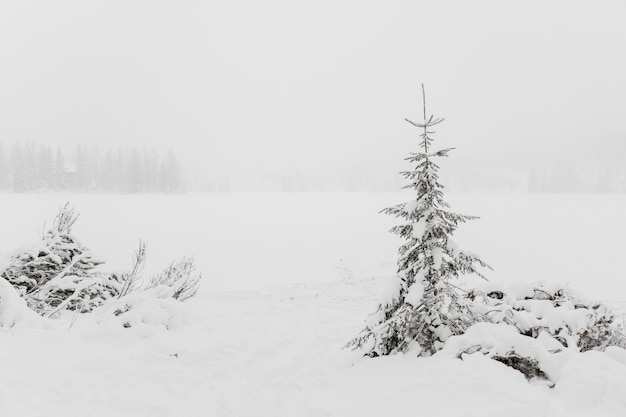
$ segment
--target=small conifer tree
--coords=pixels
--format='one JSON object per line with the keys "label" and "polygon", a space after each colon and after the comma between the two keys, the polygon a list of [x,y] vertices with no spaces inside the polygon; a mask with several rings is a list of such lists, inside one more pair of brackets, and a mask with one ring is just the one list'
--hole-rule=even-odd
{"label": "small conifer tree", "polygon": [[390,231],[399,235],[407,241],[399,248],[398,270],[397,275],[359,336],[348,343],[347,347],[363,349],[368,356],[388,355],[393,352],[414,348],[423,356],[430,355],[441,349],[448,337],[464,333],[467,328],[483,318],[450,280],[465,274],[480,274],[476,266],[488,267],[477,255],[461,249],[451,238],[458,225],[477,217],[458,214],[448,210],[450,206],[443,199],[443,185],[439,182],[438,171],[439,167],[433,162],[434,158],[447,157],[452,148],[431,152],[433,128],[444,120],[426,116],[425,93],[422,85],[424,104],[424,123],[417,123],[405,119],[412,125],[422,130],[420,146],[424,151],[409,154],[407,160],[416,165],[413,170],[400,173],[410,182],[402,188],[414,189],[417,195],[414,200],[385,209],[384,213],[394,215],[404,221]]}
{"label": "small conifer tree", "polygon": [[118,294],[122,285],[115,276],[102,274],[97,269],[103,262],[92,255],[90,250],[86,247],[72,234],[71,229],[78,217],[74,210],[67,204],[62,207],[55,218],[52,226],[42,237],[41,241],[35,246],[13,255],[8,266],[0,275],[15,287],[31,309],[42,315],[52,315],[61,310],[76,310],[82,312],[87,312],[100,305],[106,300]]}

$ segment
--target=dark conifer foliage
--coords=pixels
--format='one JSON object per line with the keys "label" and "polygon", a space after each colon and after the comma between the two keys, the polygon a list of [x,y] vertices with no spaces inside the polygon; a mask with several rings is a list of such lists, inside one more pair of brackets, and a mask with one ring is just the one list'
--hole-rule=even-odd
{"label": "dark conifer foliage", "polygon": [[93,256],[88,248],[83,245],[72,233],[71,228],[79,216],[66,204],[60,210],[55,218],[52,226],[45,234],[38,245],[13,255],[8,266],[0,275],[13,285],[26,300],[29,307],[41,315],[52,315],[61,310],[75,310],[81,312],[87,312],[100,305],[106,300],[115,296],[120,292],[122,284],[116,276],[103,274],[96,269],[104,262]]}
{"label": "dark conifer foliage", "polygon": [[[138,298],[134,298],[134,303],[139,303],[146,298],[172,298],[183,301],[195,296],[198,290],[202,276],[196,267],[194,257],[185,257],[178,261],[173,262],[165,269],[151,278],[147,286],[143,284],[142,271],[146,256],[146,242],[140,241],[138,250],[134,253],[132,267],[129,271],[120,273],[107,273],[100,270],[104,262],[93,256],[91,252],[72,232],[72,227],[78,218],[78,215],[68,203],[61,207],[52,225],[36,244],[24,247],[14,252],[5,268],[0,271],[0,278],[4,279],[17,290],[18,295],[25,299],[27,306],[42,316],[57,317],[66,310],[82,313],[90,312],[111,300],[114,304],[124,302],[125,297],[135,294],[144,293]],[[124,304],[123,308],[124,312],[130,311],[133,306]]]}
{"label": "dark conifer foliage", "polygon": [[443,347],[443,343],[452,335],[461,334],[470,326],[483,318],[475,311],[470,302],[460,294],[452,281],[464,274],[480,274],[477,267],[486,265],[477,255],[463,250],[450,238],[459,225],[476,217],[458,214],[449,210],[450,206],[444,201],[443,186],[439,181],[438,166],[433,159],[447,157],[451,149],[429,152],[432,144],[432,127],[444,121],[431,116],[427,119],[424,100],[424,123],[407,121],[422,131],[420,135],[423,152],[411,153],[407,160],[416,167],[412,170],[401,173],[409,183],[403,187],[416,191],[415,200],[382,210],[400,219],[402,223],[392,228],[391,232],[400,235],[406,242],[399,248],[398,272],[396,277],[360,335],[349,343],[348,347],[363,348],[369,356],[387,355],[395,351],[403,351],[411,346],[417,349],[421,355],[430,355]]}

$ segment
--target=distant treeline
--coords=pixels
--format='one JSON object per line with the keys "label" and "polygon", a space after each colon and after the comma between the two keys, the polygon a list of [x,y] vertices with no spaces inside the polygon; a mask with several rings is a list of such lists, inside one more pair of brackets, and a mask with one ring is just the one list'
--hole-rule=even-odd
{"label": "distant treeline", "polygon": [[[475,192],[560,193],[626,193],[626,166],[620,167],[613,164],[571,168],[561,167],[538,167],[534,168],[508,167],[491,168],[475,167],[452,168],[442,173],[441,180],[448,190],[454,192]],[[289,192],[395,192],[399,191],[406,182],[393,171],[385,172],[374,169],[370,172],[361,172],[322,178],[291,172],[284,175],[256,175],[252,172],[212,181],[208,178],[195,178],[194,189],[205,191],[266,191]]]}
{"label": "distant treeline", "polygon": [[[154,150],[138,149],[102,149],[94,145],[76,147],[70,152],[45,145],[17,142],[4,146],[0,142],[0,190],[18,192],[49,191],[129,193],[175,193],[183,191],[269,191],[296,192],[325,191],[398,192],[405,183],[393,169],[374,167],[342,173],[306,173],[292,167],[282,174],[263,174],[252,170],[226,175],[218,172],[208,175],[204,172],[186,172],[189,183],[183,179],[180,162],[173,152],[160,153]],[[480,164],[450,165],[441,170],[441,180],[448,190],[465,192],[480,191],[549,193],[626,193],[626,162],[612,160],[603,162],[591,158],[584,163],[572,163],[567,166],[513,166],[485,167]]]}
{"label": "distant treeline", "polygon": [[569,167],[534,169],[529,173],[528,192],[581,192],[604,193],[622,193],[626,192],[626,167],[613,164],[602,165],[583,167]]}
{"label": "distant treeline", "polygon": [[566,167],[503,168],[480,168],[468,169],[463,172],[454,171],[443,175],[444,182],[452,191],[508,191],[538,193],[626,193],[626,167],[608,163],[606,164],[592,164],[588,166]]}
{"label": "distant treeline", "polygon": [[0,143],[0,190],[19,192],[45,191],[136,193],[153,192],[173,193],[181,191],[185,188],[181,173],[181,166],[175,154],[171,151],[161,154],[154,150],[136,149],[101,150],[96,146],[78,146],[72,154],[68,156],[60,149],[53,150],[49,145],[17,142],[9,147]]}

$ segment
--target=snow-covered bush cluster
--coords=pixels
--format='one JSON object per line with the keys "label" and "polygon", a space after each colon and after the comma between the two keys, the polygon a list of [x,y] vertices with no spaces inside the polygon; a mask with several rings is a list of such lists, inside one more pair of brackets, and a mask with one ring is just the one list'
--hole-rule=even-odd
{"label": "snow-covered bush cluster", "polygon": [[481,312],[485,318],[486,322],[472,327],[464,334],[451,339],[443,350],[459,356],[479,352],[522,372],[529,379],[535,377],[552,379],[550,355],[568,352],[585,352],[591,350],[604,351],[610,347],[626,348],[626,336],[622,325],[611,310],[601,303],[586,298],[569,287],[555,284],[539,283],[536,284],[507,288],[490,284],[471,290],[467,296],[474,302],[476,310]]}
{"label": "snow-covered bush cluster", "polygon": [[[104,262],[96,258],[73,234],[71,229],[78,217],[74,210],[67,204],[62,207],[55,218],[52,226],[42,237],[40,241],[28,247],[21,248],[15,251],[0,274],[0,318],[3,326],[10,326],[14,321],[9,310],[20,306],[15,297],[20,297],[30,309],[42,316],[55,317],[67,310],[82,313],[89,313],[102,306],[124,303],[131,295],[135,295],[132,303],[127,303],[126,312],[144,300],[151,298],[162,299],[166,298],[183,301],[195,295],[202,275],[196,271],[194,258],[185,258],[171,264],[162,272],[154,276],[145,285],[141,285],[142,278],[141,273],[145,259],[146,251],[145,243],[141,242],[134,258],[132,270],[120,274],[103,272],[99,268]],[[128,320],[123,327],[129,327],[132,320]]]}
{"label": "snow-covered bush cluster", "polygon": [[542,335],[553,339],[560,344],[555,346],[555,352],[567,348],[573,348],[583,352],[590,350],[603,350],[610,346],[626,347],[626,338],[621,325],[611,310],[603,304],[586,298],[569,287],[551,283],[538,283],[534,285],[528,285],[507,289],[493,285],[487,285],[473,290],[467,295],[474,301],[491,323],[512,325],[522,335],[537,338]]}
{"label": "snow-covered bush cluster", "polygon": [[161,272],[153,276],[149,284],[149,288],[163,288],[172,298],[183,301],[194,296],[198,291],[201,276],[196,269],[194,258],[183,257],[181,260],[173,262]]}

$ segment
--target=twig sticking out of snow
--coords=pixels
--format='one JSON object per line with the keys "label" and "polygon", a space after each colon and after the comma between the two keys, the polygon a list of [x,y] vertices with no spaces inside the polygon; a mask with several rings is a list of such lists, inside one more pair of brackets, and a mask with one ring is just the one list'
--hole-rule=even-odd
{"label": "twig sticking out of snow", "polygon": [[182,259],[173,262],[163,271],[153,276],[148,288],[156,288],[160,286],[165,286],[172,289],[171,297],[183,301],[193,296],[197,293],[202,275],[196,270],[195,259],[192,257],[183,257]]}
{"label": "twig sticking out of snow", "polygon": [[79,216],[75,211],[74,208],[71,208],[69,202],[66,202],[60,209],[53,222],[53,227],[52,231],[56,231],[58,233],[71,233],[71,228],[77,220]]}
{"label": "twig sticking out of snow", "polygon": [[145,262],[146,254],[146,242],[141,240],[140,239],[138,249],[134,252],[133,259],[133,266],[130,271],[121,275],[120,279],[123,283],[122,288],[118,296],[120,298],[137,289],[138,285]]}

